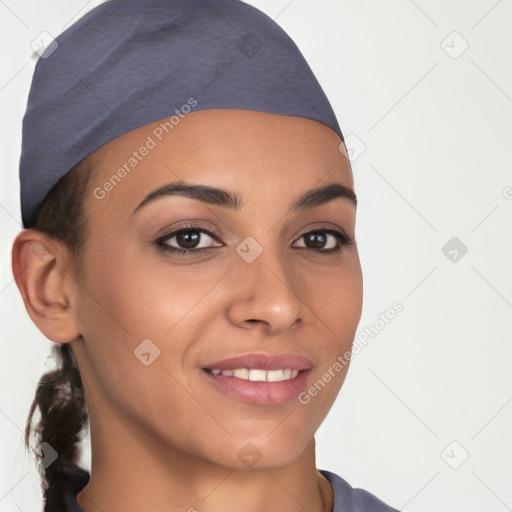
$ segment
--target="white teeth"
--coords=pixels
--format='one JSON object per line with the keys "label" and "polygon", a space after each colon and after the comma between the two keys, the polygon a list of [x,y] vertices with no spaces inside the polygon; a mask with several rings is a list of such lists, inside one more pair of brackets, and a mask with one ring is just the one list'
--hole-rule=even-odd
{"label": "white teeth", "polygon": [[280,369],[278,370],[273,370],[266,372],[266,380],[269,382],[278,382],[284,380],[283,376],[284,374],[284,370]]}
{"label": "white teeth", "polygon": [[279,382],[289,380],[295,378],[300,371],[296,369],[293,370],[289,368],[283,369],[271,370],[267,371],[262,369],[252,369],[242,368],[232,370],[210,369],[211,373],[215,375],[220,375],[228,377],[232,377],[255,382]]}
{"label": "white teeth", "polygon": [[259,369],[250,369],[248,379],[251,381],[261,381],[265,382],[267,379],[267,373],[265,370]]}
{"label": "white teeth", "polygon": [[233,370],[233,376],[237,378],[248,380],[249,378],[249,373],[248,369],[244,369],[239,369]]}

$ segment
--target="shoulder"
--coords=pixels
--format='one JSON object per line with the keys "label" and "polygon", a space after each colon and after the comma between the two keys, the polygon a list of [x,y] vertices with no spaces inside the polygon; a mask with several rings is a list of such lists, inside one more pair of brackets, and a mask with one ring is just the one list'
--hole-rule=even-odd
{"label": "shoulder", "polygon": [[360,489],[355,489],[346,481],[336,474],[325,470],[319,470],[321,474],[327,478],[333,488],[334,494],[334,504],[332,512],[397,512],[397,510],[387,505],[378,498],[366,490]]}

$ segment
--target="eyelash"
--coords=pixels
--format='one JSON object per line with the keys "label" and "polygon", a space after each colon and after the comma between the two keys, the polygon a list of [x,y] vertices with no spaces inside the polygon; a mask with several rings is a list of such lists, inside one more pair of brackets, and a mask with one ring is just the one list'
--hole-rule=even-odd
{"label": "eyelash", "polygon": [[[214,247],[192,249],[180,249],[172,247],[165,243],[169,240],[182,233],[193,232],[198,232],[205,233],[218,242],[218,237],[216,233],[202,226],[190,224],[183,226],[178,229],[159,237],[154,243],[162,252],[180,255],[195,253],[201,253]],[[318,228],[307,232],[300,236],[298,240],[312,233],[325,233],[333,235],[338,240],[338,244],[335,248],[325,249],[317,249],[305,247],[294,248],[300,251],[306,250],[313,251],[324,254],[340,253],[341,248],[354,244],[354,239],[346,233],[329,228]]]}

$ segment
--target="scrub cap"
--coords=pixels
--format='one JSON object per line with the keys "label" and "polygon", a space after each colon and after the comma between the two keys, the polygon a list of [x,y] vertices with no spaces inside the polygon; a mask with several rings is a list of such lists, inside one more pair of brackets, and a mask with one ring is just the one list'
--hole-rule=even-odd
{"label": "scrub cap", "polygon": [[24,227],[33,227],[42,201],[54,185],[81,160],[108,142],[138,127],[160,120],[166,120],[161,126],[168,131],[190,112],[211,109],[241,109],[308,118],[327,124],[343,140],[343,136],[329,101],[297,46],[277,23],[257,9],[237,0],[112,0],[96,7],[71,26],[47,47],[36,65],[23,124],[20,174],[22,218]]}

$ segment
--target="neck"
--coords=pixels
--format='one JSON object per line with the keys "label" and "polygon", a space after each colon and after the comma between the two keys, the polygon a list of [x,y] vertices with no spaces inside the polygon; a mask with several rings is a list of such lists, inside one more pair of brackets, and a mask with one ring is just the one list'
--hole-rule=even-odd
{"label": "neck", "polygon": [[170,446],[142,431],[135,425],[126,422],[109,420],[102,414],[101,419],[94,415],[90,420],[92,459],[90,482],[77,496],[77,501],[84,512],[132,512],[144,510],[215,512],[225,511],[227,507],[253,512],[272,510],[329,512],[333,506],[333,492],[329,482],[316,470],[314,438],[306,447],[298,458],[286,466],[261,469],[232,469],[220,466]]}

